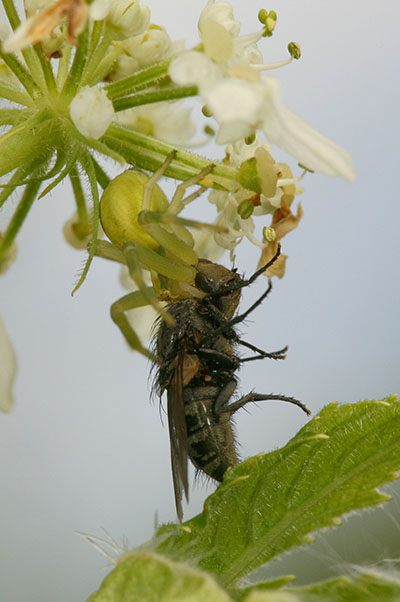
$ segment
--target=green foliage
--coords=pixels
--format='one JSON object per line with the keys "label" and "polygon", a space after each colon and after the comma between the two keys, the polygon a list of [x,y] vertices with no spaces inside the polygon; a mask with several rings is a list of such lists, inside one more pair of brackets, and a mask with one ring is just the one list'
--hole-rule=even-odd
{"label": "green foliage", "polygon": [[[293,597],[293,602],[318,602],[322,600],[325,602],[364,602],[368,601],[393,602],[400,599],[400,583],[398,578],[383,574],[375,574],[365,573],[354,579],[349,579],[342,577],[307,587],[295,588],[290,590]],[[278,602],[278,598],[264,598],[265,602]],[[258,602],[263,602],[261,597]]]}
{"label": "green foliage", "polygon": [[164,557],[144,551],[139,550],[128,555],[104,581],[100,591],[90,597],[89,602],[152,602],[156,601],[171,602],[228,602],[232,599],[221,589],[212,577],[196,569],[183,564],[176,563]]}
{"label": "green foliage", "polygon": [[[107,577],[98,593],[89,600],[95,602],[157,599],[161,602],[172,599],[161,587],[166,570],[177,588],[184,580],[190,593],[193,579],[198,579],[202,587],[215,587],[208,599],[283,602],[322,600],[360,600],[365,599],[394,600],[399,593],[399,585],[378,576],[364,575],[352,581],[342,578],[303,588],[281,588],[291,577],[282,577],[277,581],[240,588],[239,581],[257,568],[294,546],[312,542],[312,533],[319,529],[340,524],[339,515],[378,504],[391,498],[375,488],[396,478],[395,472],[400,466],[400,402],[393,396],[383,401],[368,401],[340,406],[331,404],[312,420],[282,449],[251,458],[230,471],[217,491],[206,500],[203,512],[183,525],[166,525],[160,528],[147,547],[148,553],[137,552],[122,559],[115,570]],[[154,597],[147,598],[141,591],[144,575],[150,569],[155,571],[151,579]],[[181,599],[203,600],[200,588],[198,597]],[[125,590],[117,588],[123,582]],[[224,590],[230,597],[223,597]]]}

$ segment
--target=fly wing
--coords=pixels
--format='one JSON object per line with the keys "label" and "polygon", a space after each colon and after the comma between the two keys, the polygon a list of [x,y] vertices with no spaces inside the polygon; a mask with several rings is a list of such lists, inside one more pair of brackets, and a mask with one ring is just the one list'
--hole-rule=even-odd
{"label": "fly wing", "polygon": [[183,391],[183,361],[184,353],[177,355],[175,371],[168,388],[168,418],[170,442],[171,460],[176,508],[179,522],[182,522],[183,515],[182,504],[182,492],[185,493],[186,500],[188,500],[188,463],[187,432],[185,418]]}
{"label": "fly wing", "polygon": [[167,397],[168,401],[168,419],[170,440],[171,460],[176,508],[179,521],[182,522],[183,515],[182,506],[182,492],[184,492],[187,502],[189,493],[188,480],[188,440],[185,413],[184,400],[184,387],[188,385],[194,376],[197,374],[200,364],[199,358],[195,355],[187,354],[182,350],[176,358],[173,376],[169,384]]}

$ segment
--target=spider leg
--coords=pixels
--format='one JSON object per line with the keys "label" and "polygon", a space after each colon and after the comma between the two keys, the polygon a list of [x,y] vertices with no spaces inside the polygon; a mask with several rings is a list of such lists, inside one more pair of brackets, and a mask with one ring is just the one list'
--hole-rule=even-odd
{"label": "spider leg", "polygon": [[136,284],[139,290],[148,303],[152,305],[157,312],[161,315],[168,324],[173,325],[175,322],[168,312],[161,306],[157,299],[153,294],[149,293],[149,289],[146,285],[143,279],[142,270],[138,253],[138,248],[143,248],[146,252],[151,251],[134,243],[125,243],[122,248],[122,251],[126,258],[127,263],[130,275],[132,279]]}
{"label": "spider leg", "polygon": [[153,190],[154,187],[167,170],[169,166],[174,159],[178,151],[174,150],[167,156],[164,162],[152,175],[143,186],[142,210],[149,210],[151,206],[151,202]]}
{"label": "spider leg", "polygon": [[215,166],[214,164],[210,164],[198,173],[184,181],[178,185],[172,198],[167,212],[176,215],[182,211],[185,206],[200,195],[203,191],[205,187],[200,187],[200,189],[184,198],[187,189],[192,186],[198,184],[212,171]]}
{"label": "spider leg", "polygon": [[138,336],[135,332],[125,314],[126,311],[147,305],[149,304],[148,298],[156,298],[155,290],[151,287],[147,287],[144,295],[142,291],[135,291],[124,296],[112,304],[110,309],[111,317],[114,322],[118,327],[131,348],[138,351],[153,361],[156,361],[155,356],[147,349],[143,346]]}

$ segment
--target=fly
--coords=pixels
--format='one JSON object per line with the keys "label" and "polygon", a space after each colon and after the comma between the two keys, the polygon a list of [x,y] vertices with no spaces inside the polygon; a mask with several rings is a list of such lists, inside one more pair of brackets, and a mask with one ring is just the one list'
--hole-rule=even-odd
{"label": "fly", "polygon": [[[271,282],[257,301],[245,312],[235,315],[243,288],[253,283],[279,257],[280,249],[273,259],[247,279],[242,278],[237,272],[204,259],[199,259],[195,283],[199,296],[173,302],[168,305],[168,311],[175,323],[171,325],[160,319],[160,324],[154,339],[154,350],[158,361],[156,380],[156,386],[160,397],[166,390],[172,470],[176,508],[179,521],[183,518],[182,504],[183,494],[188,501],[189,492],[188,479],[188,458],[196,468],[220,483],[227,469],[238,463],[234,434],[231,421],[233,414],[248,403],[266,400],[278,400],[295,404],[307,414],[311,413],[304,404],[295,398],[279,394],[263,394],[252,392],[235,401],[231,401],[238,385],[235,374],[242,363],[258,359],[282,359],[286,357],[287,347],[274,352],[268,353],[241,339],[235,329],[268,295],[271,289]],[[253,351],[255,355],[241,359],[236,352],[236,345],[241,345]]]}

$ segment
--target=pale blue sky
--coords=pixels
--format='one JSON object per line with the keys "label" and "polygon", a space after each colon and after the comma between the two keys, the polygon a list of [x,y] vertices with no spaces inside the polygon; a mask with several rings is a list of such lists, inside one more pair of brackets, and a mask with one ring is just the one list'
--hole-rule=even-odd
{"label": "pale blue sky", "polygon": [[[161,424],[157,406],[149,405],[148,362],[129,351],[108,315],[109,305],[122,294],[116,265],[96,261],[83,288],[71,299],[70,292],[84,257],[66,245],[60,231],[72,212],[72,198],[67,184],[37,203],[20,235],[18,261],[1,281],[1,312],[17,352],[19,364],[15,411],[0,418],[0,469],[1,473],[0,566],[1,599],[7,602],[80,602],[96,589],[105,574],[103,558],[75,534],[75,530],[100,535],[102,526],[118,540],[125,536],[133,547],[151,538],[156,511],[160,522],[175,520],[167,428]],[[399,132],[398,29],[400,6],[397,0],[386,0],[377,7],[373,2],[275,0],[279,20],[275,36],[261,45],[267,62],[284,58],[289,40],[301,43],[303,59],[276,73],[282,81],[283,102],[352,153],[358,177],[354,184],[317,175],[307,178],[302,203],[306,215],[300,227],[284,241],[289,260],[286,278],[276,283],[271,296],[243,328],[246,339],[263,348],[277,349],[289,343],[289,354],[286,362],[247,364],[241,371],[242,391],[280,392],[302,398],[315,413],[329,401],[352,402],[367,398],[380,398],[399,391],[399,249],[398,138]],[[243,457],[282,446],[304,423],[304,415],[294,407],[279,403],[260,405],[238,415],[237,426]],[[194,39],[197,17],[204,0],[148,0],[154,20],[166,26],[172,37]],[[232,1],[245,33],[254,30],[260,3]],[[188,517],[200,511],[204,500],[213,487],[196,484],[192,491]],[[252,273],[259,253],[245,245],[236,259],[240,271]],[[247,307],[264,287],[259,282],[244,295],[243,307]],[[399,523],[398,506],[393,505],[387,515]],[[377,549],[390,544],[372,535]],[[348,521],[338,537],[345,541]],[[327,566],[338,561],[327,554]],[[367,531],[374,529],[370,513]]]}

